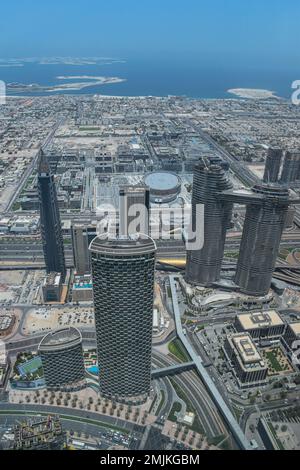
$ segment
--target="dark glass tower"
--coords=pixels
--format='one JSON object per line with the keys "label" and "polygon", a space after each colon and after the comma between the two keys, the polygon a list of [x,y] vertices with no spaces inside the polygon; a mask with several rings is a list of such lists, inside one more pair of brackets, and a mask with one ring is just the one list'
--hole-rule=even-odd
{"label": "dark glass tower", "polygon": [[274,183],[278,182],[279,175],[282,161],[283,153],[282,149],[272,147],[274,148],[269,148],[266,163],[264,177],[264,182],[269,183]]}
{"label": "dark glass tower", "polygon": [[293,152],[287,151],[283,167],[281,179],[281,183],[286,184],[288,184],[297,180],[299,174],[300,168],[300,153],[298,152]]}
{"label": "dark glass tower", "polygon": [[42,150],[41,151],[38,166],[38,186],[40,210],[40,219],[41,231],[44,255],[47,273],[56,272],[61,273],[63,282],[65,279],[66,273],[66,269],[64,251],[64,247],[58,203],[54,177],[51,172],[47,158]]}
{"label": "dark glass tower", "polygon": [[[125,236],[129,236],[137,232],[148,235],[149,233],[149,223],[150,201],[150,189],[145,185],[141,185],[139,186],[125,186],[120,188],[120,235]],[[133,232],[131,225],[138,217],[139,221],[139,226]]]}
{"label": "dark glass tower", "polygon": [[209,158],[202,158],[200,162],[195,166],[194,171],[193,191],[192,200],[192,223],[193,231],[196,232],[196,208],[198,204],[204,205],[204,247],[200,250],[188,251],[187,260],[186,281],[192,284],[206,286],[210,286],[215,282],[219,281],[224,250],[227,228],[230,226],[233,204],[221,200],[220,196],[222,192],[228,190],[232,187],[224,170],[220,165],[212,164]]}
{"label": "dark glass tower", "polygon": [[95,316],[97,345],[99,365],[100,394],[104,397],[118,402],[131,403],[140,403],[145,402],[150,392],[151,374],[152,337],[154,290],[154,278],[156,245],[152,239],[145,236],[126,238],[112,239],[102,236],[95,239],[91,245]]}
{"label": "dark glass tower", "polygon": [[263,296],[267,295],[271,286],[272,277],[279,251],[282,234],[285,226],[288,209],[290,203],[288,189],[278,185],[261,185],[253,188],[253,192],[262,197],[259,203],[255,200],[247,205],[246,215],[235,281],[243,293],[255,296]]}
{"label": "dark glass tower", "polygon": [[71,228],[72,234],[73,256],[77,275],[83,276],[91,273],[91,262],[89,248],[90,244],[97,235],[97,227],[94,225],[85,225],[81,223],[74,223]]}

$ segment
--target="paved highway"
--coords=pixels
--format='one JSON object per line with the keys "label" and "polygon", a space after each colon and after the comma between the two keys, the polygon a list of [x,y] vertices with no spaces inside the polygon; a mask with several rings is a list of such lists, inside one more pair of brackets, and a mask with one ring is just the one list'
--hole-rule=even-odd
{"label": "paved highway", "polygon": [[[55,406],[45,405],[21,404],[0,403],[0,415],[10,414],[11,413],[23,416],[29,413],[40,414],[57,414],[64,418],[68,417],[69,422],[71,417],[76,422],[83,421],[87,426],[87,430],[89,424],[95,425],[96,422],[100,426],[111,426],[123,429],[130,433],[134,431],[143,431],[142,427],[128,421],[121,420],[121,419],[89,411]],[[89,423],[89,421],[93,421],[94,423]]]}
{"label": "paved highway", "polygon": [[[173,379],[180,387],[191,402],[206,433],[210,436],[215,436],[227,433],[226,429],[220,416],[215,406],[211,400],[201,380],[195,372],[187,372],[173,377]],[[170,358],[155,351],[153,355],[153,362],[159,367],[166,367],[174,364],[174,361]]]}
{"label": "paved highway", "polygon": [[239,161],[236,157],[232,155],[212,138],[208,134],[203,131],[201,127],[191,120],[189,119],[188,121],[190,125],[200,136],[200,137],[214,149],[215,149],[220,156],[223,157],[224,161],[229,163],[231,171],[235,173],[236,177],[244,183],[251,187],[260,182],[259,178],[254,175],[246,166],[243,162]]}

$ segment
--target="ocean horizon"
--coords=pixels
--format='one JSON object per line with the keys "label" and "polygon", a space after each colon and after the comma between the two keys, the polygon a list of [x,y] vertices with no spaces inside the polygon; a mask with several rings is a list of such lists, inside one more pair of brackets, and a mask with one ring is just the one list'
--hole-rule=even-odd
{"label": "ocean horizon", "polygon": [[[222,99],[238,97],[227,91],[231,89],[260,89],[272,91],[276,96],[288,99],[292,93],[291,86],[294,80],[300,79],[300,74],[290,69],[283,71],[277,71],[260,67],[250,67],[226,64],[221,65],[207,64],[194,60],[169,60],[165,62],[161,60],[113,60],[107,59],[99,63],[91,63],[87,60],[78,61],[73,63],[53,63],[49,60],[44,62],[23,60],[1,59],[0,66],[0,79],[7,84],[22,84],[26,86],[26,91],[7,90],[7,95],[46,96],[61,94],[98,94],[110,96],[184,96],[188,98],[209,99]],[[85,88],[73,89],[63,88],[73,83],[80,86],[84,82]],[[108,77],[116,79],[115,83],[101,83],[102,78]],[[39,87],[34,91],[27,87],[31,84],[35,84]],[[57,87],[57,90],[45,91],[45,87]]]}

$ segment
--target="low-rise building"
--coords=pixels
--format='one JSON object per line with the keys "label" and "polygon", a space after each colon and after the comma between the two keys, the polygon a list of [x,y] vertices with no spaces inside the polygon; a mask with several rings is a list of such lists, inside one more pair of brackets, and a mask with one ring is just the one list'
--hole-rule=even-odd
{"label": "low-rise building", "polygon": [[43,298],[44,303],[53,303],[60,302],[62,293],[62,278],[60,273],[57,273],[53,272],[48,275],[44,281],[42,288]]}
{"label": "low-rise building", "polygon": [[15,315],[9,313],[5,314],[7,313],[0,315],[0,338],[6,337],[12,333],[15,323],[16,320]]}
{"label": "low-rise building", "polygon": [[242,332],[249,333],[253,339],[257,340],[266,339],[278,339],[284,334],[285,328],[285,324],[279,314],[274,310],[270,310],[268,311],[257,312],[238,315],[235,320],[235,327],[238,332]]}
{"label": "low-rise building", "polygon": [[92,282],[91,275],[86,275],[82,276],[75,276],[72,293],[72,298],[73,302],[91,302],[93,299],[93,287]]}
{"label": "low-rise building", "polygon": [[1,393],[5,388],[10,374],[11,368],[11,362],[8,356],[4,358],[0,351],[0,396],[1,398]]}
{"label": "low-rise building", "polygon": [[297,323],[292,323],[288,325],[284,336],[284,339],[287,344],[291,349],[292,347],[294,342],[299,341],[300,343],[300,322],[295,322]]}
{"label": "low-rise building", "polygon": [[14,429],[14,450],[63,450],[66,444],[66,437],[63,431],[59,416],[52,417],[41,417],[30,420],[26,422],[20,422]]}
{"label": "low-rise building", "polygon": [[258,385],[266,382],[268,370],[267,364],[266,364],[251,337],[249,333],[239,333],[228,335],[224,345],[224,351],[227,358],[231,363],[235,374],[241,386],[241,387]]}
{"label": "low-rise building", "polygon": [[292,357],[292,361],[294,365],[300,367],[300,322],[295,322],[297,323],[292,323],[288,325],[282,342],[288,353],[288,355]]}
{"label": "low-rise building", "polygon": [[9,232],[10,228],[10,219],[9,217],[5,217],[0,220],[0,232],[5,233]]}

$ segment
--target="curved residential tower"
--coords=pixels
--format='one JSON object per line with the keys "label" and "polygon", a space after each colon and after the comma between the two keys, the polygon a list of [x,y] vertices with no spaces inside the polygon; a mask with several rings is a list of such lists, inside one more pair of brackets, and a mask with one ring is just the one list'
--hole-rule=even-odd
{"label": "curved residential tower", "polygon": [[272,278],[279,250],[282,235],[285,225],[289,204],[289,190],[279,185],[258,185],[253,188],[253,193],[261,197],[261,201],[255,201],[248,203],[246,214],[235,281],[244,294],[256,296],[263,296],[267,294],[271,286]]}
{"label": "curved residential tower", "polygon": [[145,402],[150,392],[151,372],[152,338],[155,260],[156,246],[153,240],[146,235],[136,236],[128,238],[110,239],[104,236],[96,238],[90,245],[92,263],[96,332],[99,366],[100,393],[104,397],[118,402],[131,403],[140,403]]}
{"label": "curved residential tower", "polygon": [[268,151],[265,168],[264,177],[264,182],[267,183],[274,183],[278,182],[281,165],[282,160],[283,156],[283,150],[279,148],[275,147],[270,147]]}
{"label": "curved residential tower", "polygon": [[80,331],[73,327],[70,327],[51,332],[44,337],[39,346],[39,354],[41,357],[47,388],[59,390],[65,387],[71,387],[77,385],[85,380],[85,371],[82,344],[82,337]]}
{"label": "curved residential tower", "polygon": [[210,286],[215,282],[219,281],[224,250],[227,228],[229,227],[232,213],[233,204],[230,202],[222,201],[220,197],[223,191],[230,190],[231,186],[225,171],[222,167],[211,162],[209,158],[202,158],[200,162],[195,166],[194,175],[192,201],[192,224],[193,232],[195,232],[197,227],[196,219],[197,211],[197,205],[204,205],[204,244],[201,250],[188,251],[187,258],[187,265],[186,278],[187,282],[197,285]]}
{"label": "curved residential tower", "polygon": [[294,182],[298,179],[300,170],[300,153],[297,151],[287,151],[286,154],[283,166],[281,178],[281,183],[284,184],[289,185],[289,184]]}

